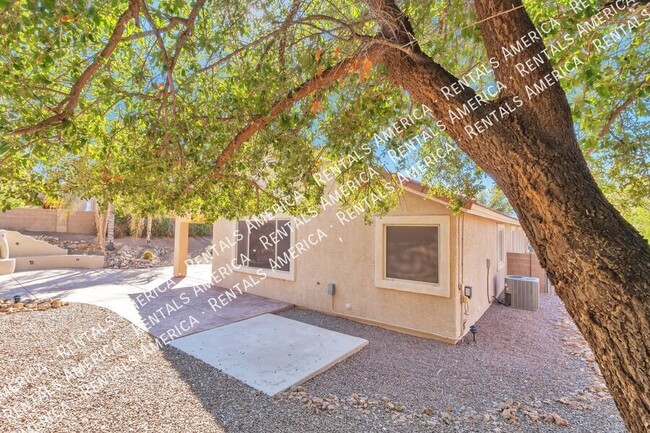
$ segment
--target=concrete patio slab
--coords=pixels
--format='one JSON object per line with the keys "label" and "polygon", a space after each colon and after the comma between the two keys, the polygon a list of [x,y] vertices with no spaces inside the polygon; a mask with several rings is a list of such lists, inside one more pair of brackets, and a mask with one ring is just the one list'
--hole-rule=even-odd
{"label": "concrete patio slab", "polygon": [[270,314],[264,314],[259,316],[173,340],[172,345],[240,380],[252,387],[269,395],[274,395],[290,387],[304,382],[354,354],[368,344],[367,340],[343,334],[293,320]]}
{"label": "concrete patio slab", "polygon": [[[199,286],[172,285],[174,287],[162,286],[149,292],[129,294],[142,322],[142,328],[147,330],[151,335],[167,340],[193,334],[253,317],[263,314],[277,312],[292,307],[291,304],[246,293],[241,293],[213,286],[207,289],[195,290]],[[221,304],[218,299],[229,301]]]}

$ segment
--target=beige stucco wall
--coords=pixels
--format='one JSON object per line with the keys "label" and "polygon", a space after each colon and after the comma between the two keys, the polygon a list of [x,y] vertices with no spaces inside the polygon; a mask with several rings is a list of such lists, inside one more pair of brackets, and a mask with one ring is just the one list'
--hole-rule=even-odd
{"label": "beige stucco wall", "polygon": [[49,255],[45,256],[19,257],[15,259],[15,272],[48,269],[63,269],[67,268],[84,269],[100,269],[104,267],[104,257],[100,255]]}
{"label": "beige stucco wall", "polygon": [[89,211],[76,211],[66,216],[66,232],[70,233],[81,234],[96,234],[97,232],[95,225],[95,220],[93,212]]}
{"label": "beige stucco wall", "polygon": [[[8,249],[8,258],[31,257],[57,255],[67,255],[67,250],[48,243],[44,241],[38,240],[31,237],[23,235],[16,231],[0,230],[0,239],[4,238]],[[4,253],[4,246],[3,248],[3,255]]]}
{"label": "beige stucco wall", "polygon": [[[293,265],[294,277],[292,281],[269,276],[262,281],[258,275],[236,271],[224,276],[219,271],[233,261],[236,248],[232,247],[223,251],[219,247],[213,255],[213,270],[218,279],[217,284],[226,288],[243,287],[243,280],[260,281],[247,292],[292,303],[299,306],[332,314],[332,297],[327,294],[327,283],[336,283],[336,292],[333,298],[336,313],[366,319],[377,325],[417,335],[453,342],[462,336],[489,306],[485,292],[485,258],[490,257],[492,261],[491,277],[501,289],[506,266],[497,274],[496,241],[497,222],[472,215],[453,215],[444,205],[409,192],[400,199],[399,205],[388,216],[409,216],[446,215],[449,219],[449,280],[446,297],[375,287],[375,249],[376,235],[375,224],[365,225],[361,216],[350,222],[342,224],[336,215],[337,209],[330,208],[303,225],[297,225],[294,232],[294,244],[321,229],[327,236],[295,259]],[[237,223],[223,220],[214,224],[214,243],[234,238]],[[458,281],[474,286],[474,295],[469,302],[470,316],[464,316]],[[465,221],[464,254],[459,250],[463,217]],[[505,238],[506,251],[510,245],[510,230],[506,223]],[[462,279],[459,265],[461,256],[464,257]],[[461,319],[466,321],[464,330]]]}
{"label": "beige stucco wall", "polygon": [[22,234],[16,231],[0,230],[0,275],[16,272],[41,269],[81,268],[88,269],[101,269],[104,265],[104,255],[68,255],[67,250],[37,239]]}
{"label": "beige stucco wall", "polygon": [[[459,257],[463,257],[458,271],[462,278],[462,286],[472,286],[472,297],[468,304],[468,308],[459,308],[461,316],[461,323],[465,322],[465,334],[471,325],[475,323],[489,307],[491,298],[503,292],[505,278],[507,270],[507,253],[521,246],[516,239],[513,246],[512,236],[523,232],[518,226],[469,214],[461,214],[459,223],[463,235],[459,239]],[[498,244],[497,239],[499,226],[503,226],[504,232],[505,263],[500,267],[498,261]],[[488,258],[490,261],[489,274],[487,264]]]}

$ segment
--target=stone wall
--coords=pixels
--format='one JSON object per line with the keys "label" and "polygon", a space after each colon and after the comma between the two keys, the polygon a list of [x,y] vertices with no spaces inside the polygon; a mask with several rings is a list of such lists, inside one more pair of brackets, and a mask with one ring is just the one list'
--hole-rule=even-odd
{"label": "stone wall", "polygon": [[15,209],[5,212],[0,212],[0,229],[35,232],[51,232],[85,234],[96,234],[93,212],[77,211],[69,214],[65,211],[58,209],[26,208],[21,209]]}

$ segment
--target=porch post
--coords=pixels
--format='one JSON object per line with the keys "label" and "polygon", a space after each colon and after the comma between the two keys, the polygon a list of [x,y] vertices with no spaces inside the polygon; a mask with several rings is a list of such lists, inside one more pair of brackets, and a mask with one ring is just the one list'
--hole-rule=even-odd
{"label": "porch post", "polygon": [[175,217],[174,253],[173,268],[174,277],[183,277],[187,276],[187,266],[186,261],[188,253],[189,227],[190,222],[187,219],[179,217]]}

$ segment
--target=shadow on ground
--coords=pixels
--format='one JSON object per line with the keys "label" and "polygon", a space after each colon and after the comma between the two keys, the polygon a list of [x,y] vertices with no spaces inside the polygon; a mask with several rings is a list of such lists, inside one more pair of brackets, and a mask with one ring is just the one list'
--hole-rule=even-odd
{"label": "shadow on ground", "polygon": [[[356,393],[379,399],[385,397],[405,405],[404,414],[412,414],[406,422],[384,411],[384,407],[365,411],[342,405],[331,412],[314,411],[301,402],[287,399],[287,395],[268,397],[202,362],[171,347],[164,348],[165,357],[192,390],[216,421],[230,432],[346,432],[369,431],[412,432],[449,431],[491,431],[498,427],[504,432],[575,432],[594,431],[625,432],[624,427],[611,397],[590,401],[587,408],[573,409],[560,401],[563,397],[578,401],[580,394],[602,379],[596,369],[582,357],[573,355],[563,344],[568,331],[559,325],[568,318],[560,299],[553,295],[544,295],[541,300],[541,309],[537,312],[522,311],[494,304],[478,323],[480,331],[475,344],[462,343],[454,346],[398,333],[294,307],[278,315],[369,340],[370,344],[364,350],[303,384],[310,399],[334,396],[345,399]],[[542,413],[556,413],[570,422],[567,428],[524,419],[514,424],[499,418],[499,407],[509,399],[519,403],[538,407]],[[442,411],[451,415],[450,425],[441,422]],[[422,406],[432,409],[432,416],[421,415]],[[434,426],[423,422],[431,419]],[[487,413],[492,419],[484,421]]]}

